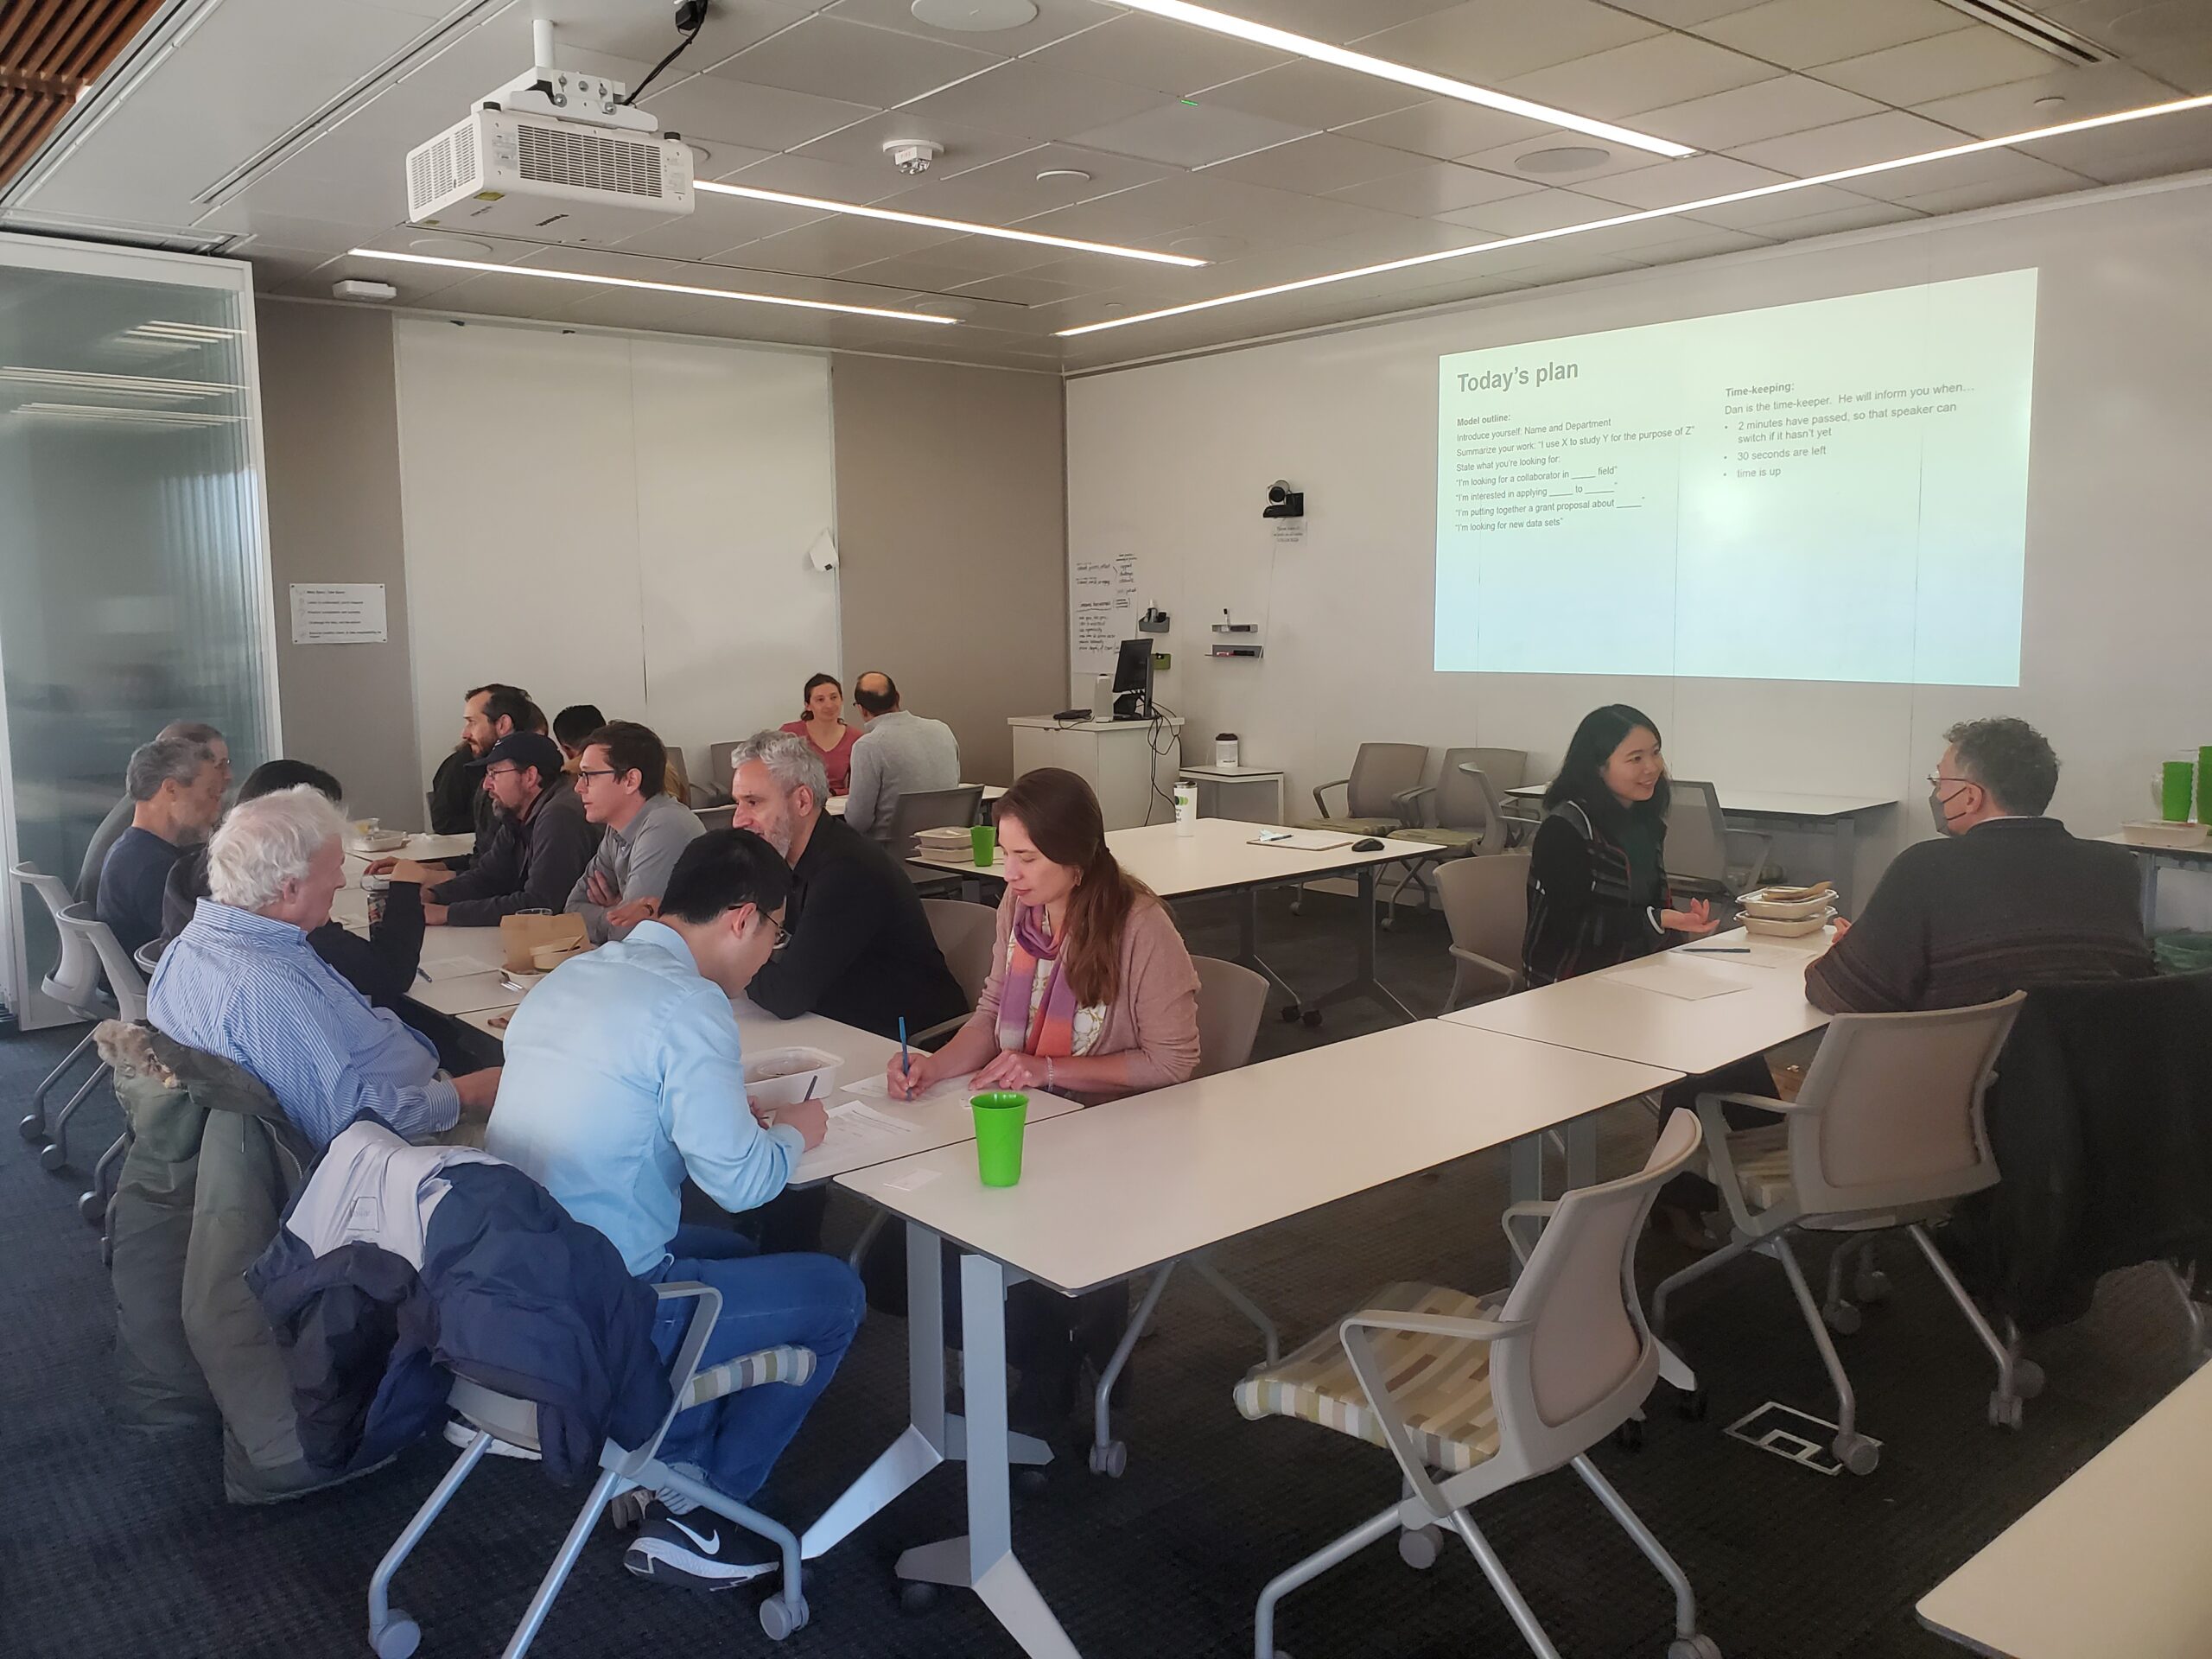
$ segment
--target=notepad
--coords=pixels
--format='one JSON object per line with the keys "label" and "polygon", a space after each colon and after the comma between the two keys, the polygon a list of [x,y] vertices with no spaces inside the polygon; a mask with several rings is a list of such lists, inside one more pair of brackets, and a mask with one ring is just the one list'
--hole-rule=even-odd
{"label": "notepad", "polygon": [[821,1151],[825,1156],[840,1157],[875,1147],[882,1142],[908,1138],[916,1133],[915,1126],[878,1111],[857,1101],[838,1101],[825,1107],[826,1131]]}
{"label": "notepad", "polygon": [[[970,1093],[973,1073],[941,1079],[912,1099],[918,1101],[936,1099],[949,1095]],[[843,1086],[843,1091],[849,1094],[870,1099],[890,1099],[887,1077],[880,1072]]]}
{"label": "notepad", "polygon": [[1669,962],[1654,963],[1611,975],[1614,982],[1684,1001],[1700,1001],[1749,989],[1747,982],[1723,976],[1700,966]]}
{"label": "notepad", "polygon": [[1281,849],[1314,852],[1336,849],[1351,844],[1351,837],[1307,831],[1269,831],[1249,839],[1246,844]]}

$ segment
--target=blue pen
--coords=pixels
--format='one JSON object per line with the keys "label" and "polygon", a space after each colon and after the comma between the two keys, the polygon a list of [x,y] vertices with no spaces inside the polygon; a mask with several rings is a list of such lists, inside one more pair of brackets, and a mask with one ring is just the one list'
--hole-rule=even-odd
{"label": "blue pen", "polygon": [[898,1022],[901,1056],[901,1070],[902,1077],[907,1073],[910,1068],[907,1044],[906,1020],[901,1015]]}

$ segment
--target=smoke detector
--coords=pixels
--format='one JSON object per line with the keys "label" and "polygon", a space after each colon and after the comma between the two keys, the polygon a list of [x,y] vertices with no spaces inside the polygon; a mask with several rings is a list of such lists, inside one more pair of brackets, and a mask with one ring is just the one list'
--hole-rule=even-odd
{"label": "smoke detector", "polygon": [[918,175],[928,171],[934,158],[943,153],[943,146],[926,139],[887,140],[881,148],[898,171],[909,176]]}

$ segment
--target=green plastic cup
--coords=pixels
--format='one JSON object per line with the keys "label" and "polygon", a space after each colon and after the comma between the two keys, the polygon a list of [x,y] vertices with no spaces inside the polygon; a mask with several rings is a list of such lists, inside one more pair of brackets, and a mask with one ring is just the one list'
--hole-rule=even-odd
{"label": "green plastic cup", "polygon": [[994,1091],[971,1096],[981,1182],[986,1186],[1011,1186],[1020,1181],[1028,1096],[1021,1092]]}
{"label": "green plastic cup", "polygon": [[975,865],[980,868],[989,868],[995,861],[996,838],[995,825],[977,825],[971,827],[971,846]]}
{"label": "green plastic cup", "polygon": [[2165,822],[2180,823],[2188,821],[2190,816],[2196,768],[2187,760],[2168,760],[2162,765],[2162,817]]}
{"label": "green plastic cup", "polygon": [[2200,749],[2198,758],[2196,804],[2198,822],[2212,822],[2205,817],[2208,811],[2212,811],[2212,745]]}

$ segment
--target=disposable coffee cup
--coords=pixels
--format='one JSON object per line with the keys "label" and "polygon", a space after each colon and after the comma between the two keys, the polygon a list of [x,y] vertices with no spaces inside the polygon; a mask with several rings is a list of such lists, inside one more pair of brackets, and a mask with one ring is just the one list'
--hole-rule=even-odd
{"label": "disposable coffee cup", "polygon": [[1024,1093],[1011,1091],[990,1091],[971,1096],[981,1182],[983,1185],[1002,1187],[1014,1185],[1020,1178],[1028,1096]]}

